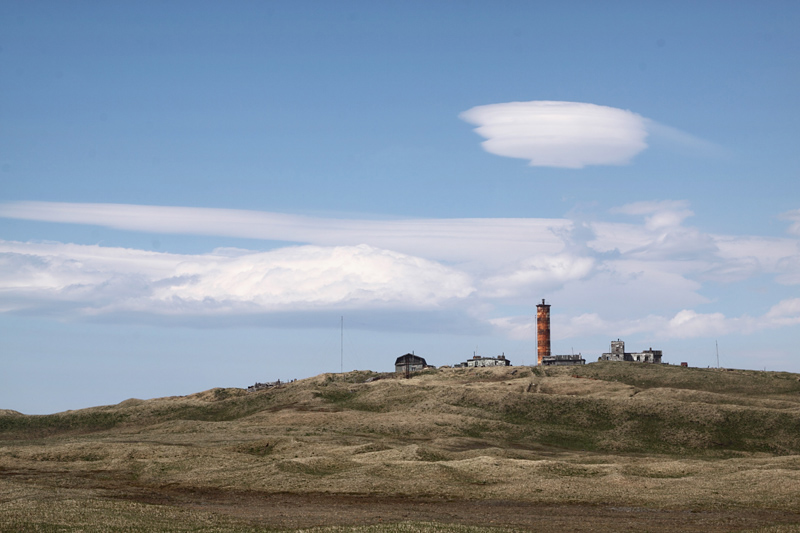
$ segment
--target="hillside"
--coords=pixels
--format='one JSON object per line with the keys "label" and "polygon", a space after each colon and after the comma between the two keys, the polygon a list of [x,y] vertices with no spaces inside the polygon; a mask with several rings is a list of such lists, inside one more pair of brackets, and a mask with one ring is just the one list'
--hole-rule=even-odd
{"label": "hillside", "polygon": [[[96,507],[110,529],[121,511],[157,530],[151,507],[191,528],[215,527],[239,529],[264,524],[286,527],[334,523],[372,523],[363,516],[309,522],[255,512],[271,498],[314,499],[304,517],[332,498],[369,498],[372,503],[405,501],[412,508],[422,501],[474,503],[521,506],[580,506],[580,516],[588,517],[602,509],[634,508],[625,515],[647,516],[651,529],[660,531],[657,518],[665,520],[663,530],[674,530],[682,519],[681,530],[716,530],[684,514],[687,509],[739,517],[739,530],[774,523],[800,523],[800,428],[800,376],[795,374],[701,369],[619,363],[596,363],[582,367],[542,368],[446,369],[423,371],[408,379],[369,372],[326,374],[257,392],[234,389],[216,389],[184,397],[124,401],[120,404],[42,416],[0,412],[0,525],[26,528],[42,522],[40,505],[80,501]],[[487,512],[476,515],[473,521],[451,518],[470,514],[463,509],[445,521],[533,528],[529,514],[500,513],[490,524]],[[62,525],[81,526],[65,506]],[[610,532],[620,526],[616,518],[607,518]],[[592,523],[600,527],[604,519],[596,516]],[[381,517],[394,516],[388,507]]]}

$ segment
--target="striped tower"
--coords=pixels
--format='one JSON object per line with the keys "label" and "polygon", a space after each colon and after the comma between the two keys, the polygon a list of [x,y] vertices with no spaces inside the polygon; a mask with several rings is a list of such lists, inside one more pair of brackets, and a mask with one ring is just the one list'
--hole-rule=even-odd
{"label": "striped tower", "polygon": [[538,358],[538,365],[542,365],[542,358],[551,355],[550,338],[550,305],[546,304],[544,299],[542,299],[542,303],[537,306],[537,336]]}

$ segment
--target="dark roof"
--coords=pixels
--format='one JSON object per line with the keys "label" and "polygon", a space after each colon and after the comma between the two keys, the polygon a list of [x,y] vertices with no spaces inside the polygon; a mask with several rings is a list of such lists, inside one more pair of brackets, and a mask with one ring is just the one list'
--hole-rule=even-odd
{"label": "dark roof", "polygon": [[417,356],[413,354],[405,354],[405,355],[398,357],[394,365],[416,364],[420,364],[425,365],[427,364],[424,358]]}

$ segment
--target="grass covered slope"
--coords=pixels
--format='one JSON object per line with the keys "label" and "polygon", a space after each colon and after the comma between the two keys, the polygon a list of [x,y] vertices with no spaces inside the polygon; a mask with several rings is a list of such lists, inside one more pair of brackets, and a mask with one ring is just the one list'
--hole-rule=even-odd
{"label": "grass covered slope", "polygon": [[500,447],[547,448],[591,451],[705,455],[727,455],[738,452],[800,453],[800,378],[797,374],[684,368],[671,366],[607,362],[578,367],[544,368],[444,369],[416,374],[409,380],[366,372],[323,375],[251,394],[241,389],[217,389],[184,397],[126,401],[121,404],[41,416],[0,413],[0,439],[7,441],[148,428],[178,422],[229,422],[245,428],[282,421],[288,413],[297,427],[284,427],[288,431],[328,431],[341,434],[408,439],[475,438]]}
{"label": "grass covered slope", "polygon": [[103,509],[107,499],[185,508],[196,494],[329,494],[419,498],[487,499],[566,504],[705,509],[740,507],[792,511],[800,508],[800,378],[795,374],[701,369],[609,362],[576,367],[534,368],[443,369],[421,372],[408,379],[366,372],[321,375],[252,394],[240,389],[216,389],[184,397],[124,401],[120,404],[42,416],[0,413],[0,503],[41,498],[87,499]]}

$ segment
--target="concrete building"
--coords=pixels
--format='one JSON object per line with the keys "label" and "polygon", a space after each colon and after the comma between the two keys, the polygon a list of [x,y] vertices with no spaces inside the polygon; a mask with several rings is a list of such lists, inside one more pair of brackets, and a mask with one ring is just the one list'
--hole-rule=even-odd
{"label": "concrete building", "polygon": [[642,352],[634,353],[625,352],[625,343],[619,339],[611,342],[611,351],[608,353],[604,353],[599,357],[598,361],[620,361],[639,362],[660,364],[662,361],[662,351],[650,348]]}
{"label": "concrete building", "polygon": [[485,357],[474,354],[473,358],[467,361],[467,367],[480,367],[503,366],[511,366],[511,361],[503,354],[495,357]]}
{"label": "concrete building", "polygon": [[512,366],[510,360],[506,358],[504,354],[494,357],[484,357],[476,354],[465,362],[461,363],[455,366],[462,367],[483,367],[506,366]]}
{"label": "concrete building", "polygon": [[556,355],[544,356],[540,364],[546,366],[556,366],[579,365],[585,364],[585,359],[583,359],[580,353],[579,354],[567,355]]}
{"label": "concrete building", "polygon": [[428,366],[424,358],[408,353],[397,358],[395,364],[396,372],[398,373],[407,374],[427,368]]}

